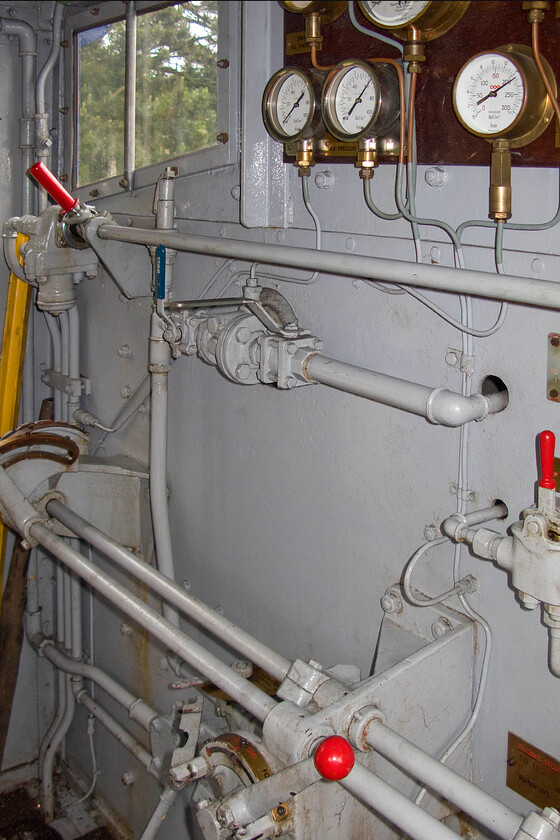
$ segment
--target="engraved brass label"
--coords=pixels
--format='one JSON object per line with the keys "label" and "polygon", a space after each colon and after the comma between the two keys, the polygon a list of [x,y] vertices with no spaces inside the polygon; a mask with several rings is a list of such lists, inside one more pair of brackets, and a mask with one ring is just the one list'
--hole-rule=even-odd
{"label": "engraved brass label", "polygon": [[558,807],[560,803],[560,761],[556,759],[511,733],[508,733],[507,786],[515,791],[539,807]]}
{"label": "engraved brass label", "polygon": [[295,32],[287,34],[285,40],[285,55],[293,55],[306,53],[310,52],[310,46],[306,44],[305,35],[305,31]]}

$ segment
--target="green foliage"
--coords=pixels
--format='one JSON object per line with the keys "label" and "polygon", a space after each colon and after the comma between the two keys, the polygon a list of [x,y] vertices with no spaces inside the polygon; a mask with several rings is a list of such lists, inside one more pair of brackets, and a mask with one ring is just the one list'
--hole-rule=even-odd
{"label": "green foliage", "polygon": [[[208,147],[216,142],[216,74],[218,2],[188,2],[173,5],[159,11],[139,15],[137,19],[136,168]],[[124,140],[124,77],[125,31],[124,21],[79,34],[80,72],[80,116],[79,183],[84,184],[122,173]]]}

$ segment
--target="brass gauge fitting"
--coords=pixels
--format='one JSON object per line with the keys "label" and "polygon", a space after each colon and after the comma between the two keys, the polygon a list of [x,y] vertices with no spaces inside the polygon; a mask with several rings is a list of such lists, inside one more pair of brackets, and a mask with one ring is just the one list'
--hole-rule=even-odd
{"label": "brass gauge fitting", "polygon": [[377,142],[375,138],[365,138],[358,141],[358,152],[356,161],[354,166],[360,169],[359,177],[364,180],[369,180],[373,177],[375,168],[378,166],[378,161]]}
{"label": "brass gauge fitting", "polygon": [[314,143],[313,139],[301,139],[297,141],[296,160],[294,164],[298,169],[298,173],[300,177],[308,177],[310,174],[311,167],[315,166],[314,153]]}
{"label": "brass gauge fitting", "polygon": [[298,2],[294,0],[279,0],[280,6],[288,12],[304,15],[305,19],[305,39],[308,46],[314,45],[317,49],[321,49],[322,39],[322,26],[330,23],[342,15],[346,9],[348,3],[335,0],[313,0]]}
{"label": "brass gauge fitting", "polygon": [[508,139],[499,139],[494,141],[492,147],[489,208],[489,218],[499,222],[504,222],[512,216],[511,169],[511,158],[510,145]]}

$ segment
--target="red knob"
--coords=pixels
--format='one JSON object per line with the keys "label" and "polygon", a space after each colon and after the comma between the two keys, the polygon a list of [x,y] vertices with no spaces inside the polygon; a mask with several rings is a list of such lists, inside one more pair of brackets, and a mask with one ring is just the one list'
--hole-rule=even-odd
{"label": "red knob", "polygon": [[42,162],[38,162],[30,167],[29,172],[38,182],[61,208],[64,214],[67,213],[75,207],[78,202],[64,187],[58,180]]}
{"label": "red knob", "polygon": [[337,781],[346,777],[350,772],[354,766],[355,760],[353,749],[349,742],[344,738],[336,734],[325,739],[319,746],[315,754],[314,759],[315,767],[322,777],[331,781]]}
{"label": "red knob", "polygon": [[555,489],[556,484],[553,475],[554,454],[555,444],[555,436],[552,431],[546,430],[540,434],[539,438],[541,469],[541,477],[538,483],[540,487],[547,489]]}

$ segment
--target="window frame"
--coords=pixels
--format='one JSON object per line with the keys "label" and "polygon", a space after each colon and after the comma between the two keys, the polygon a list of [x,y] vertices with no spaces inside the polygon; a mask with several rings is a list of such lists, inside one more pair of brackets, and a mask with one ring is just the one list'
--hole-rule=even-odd
{"label": "window frame", "polygon": [[[239,63],[240,1],[226,2],[220,0],[219,7],[217,60],[228,59],[229,67],[217,70],[217,135],[227,134],[229,140],[201,150],[160,161],[134,171],[133,191],[155,184],[164,166],[177,166],[179,176],[195,174],[207,170],[219,168],[236,162],[238,158],[239,135],[236,115],[239,110]],[[65,171],[71,173],[70,178],[71,189],[76,196],[85,200],[112,195],[125,194],[131,190],[120,183],[124,177],[123,173],[77,187],[77,137],[78,123],[77,34],[86,30],[125,19],[125,5],[119,0],[95,4],[96,14],[91,7],[67,16],[65,36],[70,53],[65,68],[65,90],[71,99],[64,132],[64,149]],[[167,8],[175,2],[155,2],[151,0],[136,0],[136,13],[141,14]]]}

